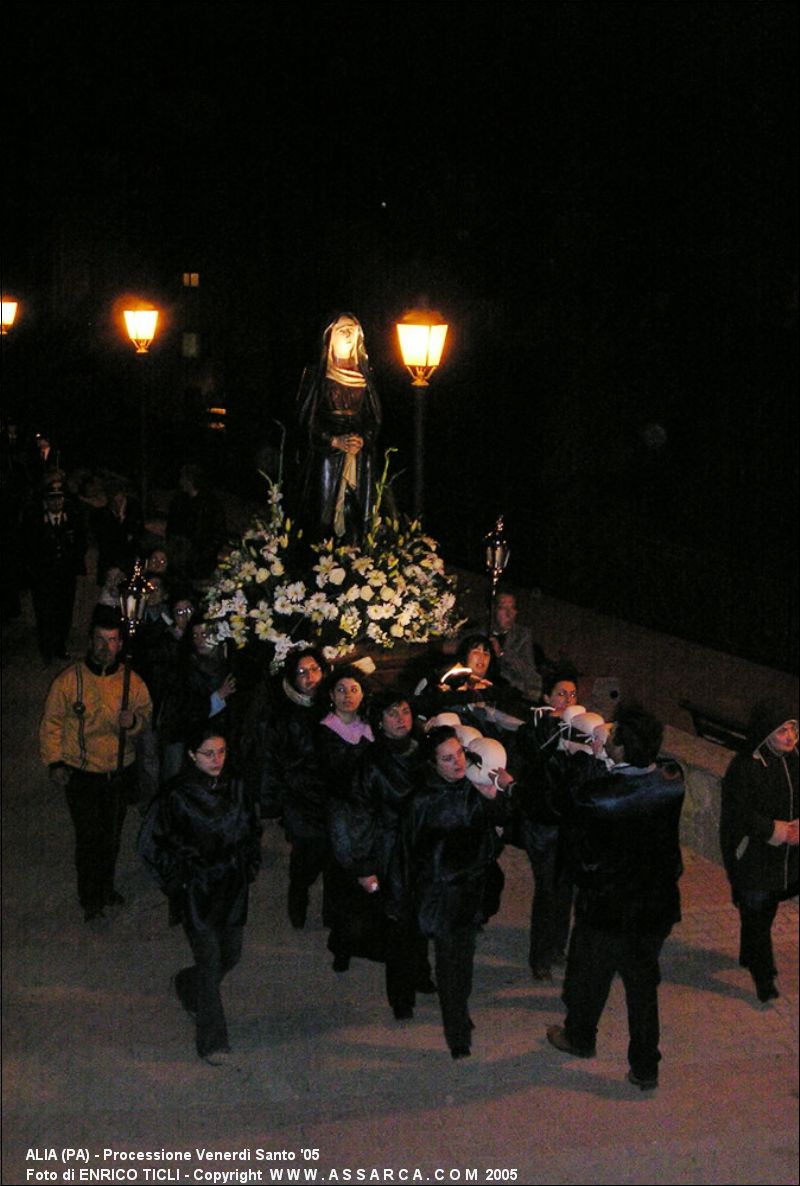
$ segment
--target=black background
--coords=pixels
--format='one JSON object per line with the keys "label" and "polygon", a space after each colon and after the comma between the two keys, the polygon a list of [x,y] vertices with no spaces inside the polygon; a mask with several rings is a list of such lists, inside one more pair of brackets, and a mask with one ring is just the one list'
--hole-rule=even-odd
{"label": "black background", "polygon": [[[426,429],[426,518],[452,560],[481,565],[480,540],[502,509],[513,546],[512,580],[786,668],[796,666],[797,6],[766,1],[733,3],[315,4],[4,4],[3,289],[21,301],[19,325],[2,343],[5,414],[56,436],[73,463],[135,467],[141,376],[111,312],[126,292],[148,298],[165,311],[149,365],[152,462],[168,487],[182,459],[200,455],[214,464],[218,482],[253,494],[258,448],[277,443],[276,419],[291,427],[295,388],[332,313],[348,308],[360,318],[385,406],[384,444],[399,445],[397,493],[408,501],[413,442],[409,387],[394,345],[393,322],[421,300],[442,311],[451,326],[445,359],[429,390]],[[192,317],[202,326],[202,359],[190,376],[180,360],[180,332],[188,322],[181,273],[201,274]],[[202,427],[209,402],[228,408],[224,435]]]}

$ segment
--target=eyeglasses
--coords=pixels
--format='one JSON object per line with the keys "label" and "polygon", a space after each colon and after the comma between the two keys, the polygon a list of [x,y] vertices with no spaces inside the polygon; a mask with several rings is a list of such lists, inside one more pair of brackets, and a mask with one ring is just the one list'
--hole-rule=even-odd
{"label": "eyeglasses", "polygon": [[298,678],[308,677],[317,673],[321,672],[321,668],[316,664],[303,667],[299,667],[296,674]]}
{"label": "eyeglasses", "polygon": [[210,750],[200,750],[196,751],[196,756],[200,756],[209,760],[216,758],[224,758],[226,755],[226,747],[221,747],[220,749]]}
{"label": "eyeglasses", "polygon": [[577,690],[565,690],[563,689],[553,693],[554,697],[573,701],[577,700]]}

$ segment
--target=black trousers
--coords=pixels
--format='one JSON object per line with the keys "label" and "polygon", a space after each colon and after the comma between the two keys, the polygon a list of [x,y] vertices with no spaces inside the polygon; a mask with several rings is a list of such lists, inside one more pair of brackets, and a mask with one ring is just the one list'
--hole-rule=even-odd
{"label": "black trousers", "polygon": [[468,1010],[468,1003],[472,988],[474,959],[477,930],[475,926],[463,926],[434,938],[436,978],[445,1037],[450,1048],[470,1046],[472,1026]]}
{"label": "black trousers", "polygon": [[531,866],[534,884],[531,908],[528,961],[531,968],[545,970],[550,968],[553,962],[563,962],[569,936],[572,906],[573,888],[572,882],[565,870],[558,867],[557,858],[558,838],[544,846],[533,843],[530,837],[525,837],[525,847]]}
{"label": "black trousers", "polygon": [[64,657],[72,621],[76,589],[76,578],[72,576],[34,586],[31,592],[36,626],[38,647],[42,658],[48,662],[55,657]]}
{"label": "black trousers", "polygon": [[330,843],[326,837],[321,838],[292,838],[291,845],[289,867],[289,882],[288,895],[290,914],[293,908],[301,910],[303,914],[307,905],[309,888],[317,879],[322,872],[325,876],[323,882],[323,923],[330,925],[330,915],[327,899],[327,870],[331,860]]}
{"label": "black trousers", "polygon": [[222,1004],[220,991],[223,978],[241,959],[243,940],[243,926],[215,927],[200,931],[184,925],[184,929],[195,960],[195,965],[180,970],[175,977],[176,992],[186,1009],[196,1015],[196,1046],[198,1054],[203,1057],[228,1048],[227,1026]]}
{"label": "black trousers", "polygon": [[740,946],[739,961],[741,965],[750,969],[753,979],[757,985],[766,984],[776,975],[771,930],[778,908],[780,897],[776,891],[740,890],[737,896],[737,903],[740,916]]}
{"label": "black trousers", "polygon": [[579,919],[574,926],[570,943],[563,998],[567,1008],[565,1034],[575,1047],[587,1052],[594,1051],[598,1024],[607,1000],[614,974],[619,973],[625,989],[629,1035],[628,1058],[631,1069],[640,1078],[656,1077],[661,1056],[659,1048],[660,1034],[657,991],[660,980],[659,955],[670,929],[634,934],[597,930]]}
{"label": "black trousers", "polygon": [[87,911],[99,910],[109,903],[114,889],[115,870],[131,786],[135,785],[135,769],[131,765],[120,774],[94,774],[73,769],[66,787],[66,798],[75,833],[75,861],[78,896],[81,906]]}
{"label": "black trousers", "polygon": [[394,1009],[406,1009],[415,1007],[417,986],[431,979],[427,939],[420,934],[415,920],[405,923],[386,920],[385,941],[385,983],[388,1003]]}

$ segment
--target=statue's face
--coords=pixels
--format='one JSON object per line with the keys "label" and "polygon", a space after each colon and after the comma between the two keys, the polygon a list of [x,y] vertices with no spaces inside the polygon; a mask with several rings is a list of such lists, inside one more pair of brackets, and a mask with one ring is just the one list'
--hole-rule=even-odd
{"label": "statue's face", "polygon": [[355,364],[357,360],[357,348],[359,332],[359,325],[350,317],[341,317],[334,323],[330,337],[330,352],[338,363],[351,362]]}

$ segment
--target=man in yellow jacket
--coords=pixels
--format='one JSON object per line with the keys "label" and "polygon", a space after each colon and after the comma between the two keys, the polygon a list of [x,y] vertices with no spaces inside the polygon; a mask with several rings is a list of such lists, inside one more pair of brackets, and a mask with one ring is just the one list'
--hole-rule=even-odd
{"label": "man in yellow jacket", "polygon": [[55,678],[48,693],[40,728],[40,753],[54,784],[64,788],[75,831],[75,856],[78,896],[87,922],[104,916],[104,907],[124,901],[113,883],[127,803],[135,797],[135,740],[151,718],[152,706],[147,686],[131,671],[128,704],[123,710],[124,666],[119,662],[123,644],[119,615],[113,609],[101,606],[95,610],[90,631],[88,653],[82,661],[70,665]]}

